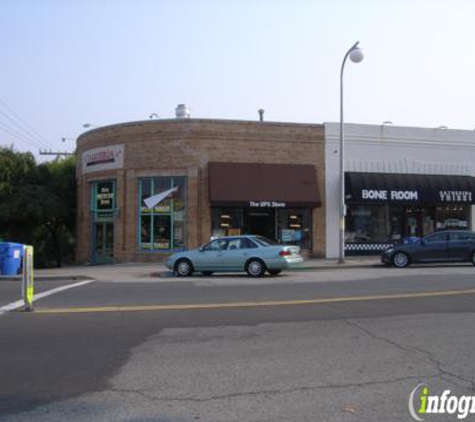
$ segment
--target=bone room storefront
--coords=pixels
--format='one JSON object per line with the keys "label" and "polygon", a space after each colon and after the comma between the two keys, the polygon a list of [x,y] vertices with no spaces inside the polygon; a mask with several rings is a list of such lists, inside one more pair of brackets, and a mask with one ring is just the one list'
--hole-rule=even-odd
{"label": "bone room storefront", "polygon": [[424,237],[438,230],[451,229],[469,229],[471,225],[471,207],[475,199],[475,178],[467,176],[404,174],[360,173],[346,173],[346,198],[347,204],[345,249],[350,254],[365,254],[376,253],[406,237]]}

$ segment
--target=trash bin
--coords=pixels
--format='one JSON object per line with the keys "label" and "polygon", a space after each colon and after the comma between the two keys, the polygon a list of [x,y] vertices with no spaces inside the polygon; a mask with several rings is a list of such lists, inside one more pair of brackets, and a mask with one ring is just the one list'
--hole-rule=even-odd
{"label": "trash bin", "polygon": [[8,242],[0,243],[0,273],[3,275],[14,275],[18,274],[21,267],[21,264],[24,251],[24,245],[16,243]]}

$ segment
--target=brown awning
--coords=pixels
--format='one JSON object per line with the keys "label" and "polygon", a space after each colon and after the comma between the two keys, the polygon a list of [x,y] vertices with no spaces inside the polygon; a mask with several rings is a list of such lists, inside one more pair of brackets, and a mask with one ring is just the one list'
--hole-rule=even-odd
{"label": "brown awning", "polygon": [[321,202],[316,179],[316,171],[314,166],[310,165],[276,164],[246,163],[220,163],[212,162],[208,164],[209,176],[210,203],[215,206],[244,206],[267,207],[284,207],[299,206],[316,207],[321,206]]}

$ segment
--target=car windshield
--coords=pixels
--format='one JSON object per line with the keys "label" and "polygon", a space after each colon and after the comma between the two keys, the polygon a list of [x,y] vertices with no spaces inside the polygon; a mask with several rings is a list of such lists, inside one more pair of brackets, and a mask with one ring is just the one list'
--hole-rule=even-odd
{"label": "car windshield", "polygon": [[273,240],[271,240],[262,236],[261,236],[252,237],[252,239],[256,241],[260,246],[271,246],[279,244]]}

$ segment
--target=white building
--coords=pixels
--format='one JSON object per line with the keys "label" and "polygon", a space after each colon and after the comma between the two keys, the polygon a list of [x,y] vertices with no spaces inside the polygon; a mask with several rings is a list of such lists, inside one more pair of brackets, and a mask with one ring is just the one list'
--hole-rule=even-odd
{"label": "white building", "polygon": [[[424,236],[434,231],[446,228],[463,228],[472,229],[475,218],[475,131],[434,128],[419,128],[378,125],[346,124],[345,129],[346,228],[346,254],[376,252],[405,236]],[[339,251],[339,123],[325,123],[326,199],[326,253],[328,258],[337,258]]]}

